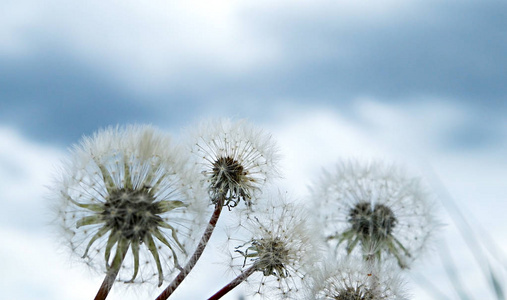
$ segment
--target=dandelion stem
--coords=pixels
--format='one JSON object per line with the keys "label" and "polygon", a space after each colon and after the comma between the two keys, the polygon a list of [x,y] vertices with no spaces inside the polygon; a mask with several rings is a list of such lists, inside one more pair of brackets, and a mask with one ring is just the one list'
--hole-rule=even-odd
{"label": "dandelion stem", "polygon": [[119,267],[111,272],[108,272],[108,273],[104,279],[100,288],[97,293],[96,298],[95,296],[94,300],[102,300],[106,299],[112,287],[114,281],[119,271]]}
{"label": "dandelion stem", "polygon": [[257,271],[257,266],[254,264],[244,271],[229,283],[216,293],[207,300],[218,300],[245,280],[256,271]]}
{"label": "dandelion stem", "polygon": [[218,201],[205,231],[195,251],[192,256],[189,260],[187,264],[180,272],[167,288],[155,299],[158,300],[164,300],[170,297],[170,296],[181,283],[190,272],[197,262],[202,254],[215,228],[219,218],[221,212],[223,207],[223,201]]}
{"label": "dandelion stem", "polygon": [[123,261],[126,255],[129,248],[127,243],[127,247],[123,247],[122,253],[117,253],[111,265],[111,267],[108,271],[94,299],[95,300],[105,300],[107,297],[112,287],[121,267]]}

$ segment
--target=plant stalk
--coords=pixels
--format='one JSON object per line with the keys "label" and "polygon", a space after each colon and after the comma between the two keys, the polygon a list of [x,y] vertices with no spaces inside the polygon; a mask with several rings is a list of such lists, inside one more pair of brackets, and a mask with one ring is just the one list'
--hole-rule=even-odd
{"label": "plant stalk", "polygon": [[190,272],[198,261],[204,250],[215,228],[219,218],[223,205],[221,200],[215,206],[215,208],[205,231],[195,251],[191,257],[187,264],[170,284],[155,300],[165,300],[170,297],[170,296],[181,283]]}
{"label": "plant stalk", "polygon": [[245,280],[257,270],[257,266],[254,264],[244,271],[228,284],[208,299],[209,300],[218,300]]}
{"label": "plant stalk", "polygon": [[121,255],[116,255],[111,265],[112,267],[107,273],[94,299],[95,300],[105,300],[107,297],[112,287],[121,267],[123,261],[129,248],[130,247],[126,246]]}

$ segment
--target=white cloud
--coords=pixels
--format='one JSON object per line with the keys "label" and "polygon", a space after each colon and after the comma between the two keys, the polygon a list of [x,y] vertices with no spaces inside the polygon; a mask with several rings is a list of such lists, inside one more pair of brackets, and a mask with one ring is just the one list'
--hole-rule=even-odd
{"label": "white cloud", "polygon": [[279,141],[282,157],[282,169],[286,180],[299,194],[305,193],[308,186],[321,171],[324,167],[328,169],[333,167],[340,159],[356,158],[360,159],[379,158],[385,157],[388,153],[383,146],[370,137],[368,133],[362,130],[344,116],[331,110],[320,108],[309,110],[306,108],[300,107],[286,110],[277,124],[271,124],[274,136]]}
{"label": "white cloud", "polygon": [[40,21],[37,14],[38,8],[29,2],[7,1],[2,1],[0,4],[0,57],[3,56],[13,57],[25,55],[34,47],[34,43],[27,34],[30,29],[37,25]]}
{"label": "white cloud", "polygon": [[4,191],[2,194],[2,203],[5,208],[0,213],[2,217],[0,221],[0,225],[10,227],[30,227],[47,220],[47,216],[46,209],[47,205],[44,197],[47,193],[46,186],[50,183],[51,177],[49,176],[58,162],[58,157],[61,157],[61,152],[57,149],[33,143],[25,139],[15,131],[4,127],[0,129],[0,138],[2,142],[0,149],[0,190]]}
{"label": "white cloud", "polygon": [[93,292],[100,283],[95,282],[79,268],[69,267],[69,263],[64,260],[65,254],[56,252],[56,248],[52,240],[40,234],[22,230],[0,228],[0,235],[4,242],[0,250],[0,257],[3,263],[0,275],[3,297],[7,299],[17,299],[21,300],[36,299],[46,300],[83,299],[93,299]]}
{"label": "white cloud", "polygon": [[198,67],[202,70],[211,69],[229,73],[243,72],[269,62],[277,54],[271,45],[244,27],[238,14],[238,3],[225,0],[210,2],[194,0],[185,2],[156,0],[148,2],[131,1],[89,1],[80,3],[54,0],[44,2],[25,0],[0,5],[8,18],[0,19],[0,43],[4,45],[3,49],[12,55],[25,55],[18,48],[22,45],[29,50],[37,51],[40,46],[43,50],[57,51],[60,49],[77,57],[79,61],[89,62],[95,66],[102,66],[107,73],[113,71],[115,77],[121,78],[133,84],[156,86],[169,81],[184,85],[182,78],[194,73],[193,70]]}

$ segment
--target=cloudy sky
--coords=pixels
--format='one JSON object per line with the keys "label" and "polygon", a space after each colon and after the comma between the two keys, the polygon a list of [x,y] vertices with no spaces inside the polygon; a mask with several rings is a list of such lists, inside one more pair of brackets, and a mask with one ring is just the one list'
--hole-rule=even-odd
{"label": "cloudy sky", "polygon": [[[459,299],[447,276],[438,253],[455,262],[456,272],[466,292],[479,300],[494,296],[467,244],[446,212],[446,208],[459,207],[472,229],[488,250],[486,256],[499,274],[505,274],[507,245],[505,213],[507,209],[507,4],[503,1],[418,1],[262,0],[170,1],[94,0],[75,2],[59,0],[0,0],[0,236],[3,242],[0,248],[0,288],[5,299],[92,299],[102,279],[73,264],[55,241],[56,234],[48,225],[47,196],[52,174],[72,143],[104,126],[131,123],[150,123],[176,134],[203,118],[216,117],[246,118],[274,135],[282,151],[286,188],[303,199],[307,186],[326,167],[346,158],[380,158],[401,163],[427,180],[441,203],[441,219],[447,224],[442,233],[444,242],[436,243],[434,253],[417,267],[408,286],[415,299]],[[229,280],[221,264],[204,263],[176,295],[175,299],[203,299]],[[137,299],[118,288],[110,295],[110,299]],[[212,262],[214,249],[203,256]],[[225,299],[237,299],[240,290]]]}

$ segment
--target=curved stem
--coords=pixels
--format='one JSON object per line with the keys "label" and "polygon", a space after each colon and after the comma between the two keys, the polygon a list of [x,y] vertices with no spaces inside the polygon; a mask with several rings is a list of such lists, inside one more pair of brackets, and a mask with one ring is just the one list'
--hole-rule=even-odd
{"label": "curved stem", "polygon": [[191,257],[187,264],[180,272],[167,288],[155,299],[157,300],[166,300],[174,291],[181,283],[190,272],[197,262],[202,254],[215,228],[219,218],[223,206],[220,200],[215,206],[215,209],[212,215],[205,231],[195,251]]}
{"label": "curved stem", "polygon": [[209,300],[218,300],[245,280],[252,274],[257,270],[257,268],[255,264],[254,264],[244,271],[228,284],[208,299]]}

